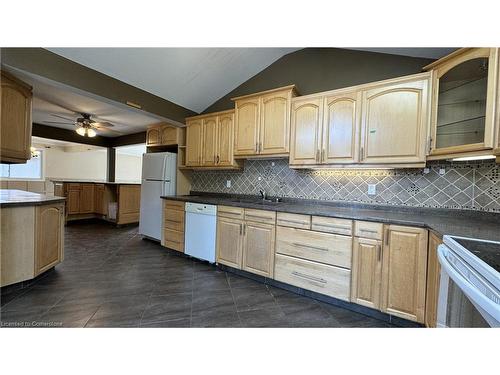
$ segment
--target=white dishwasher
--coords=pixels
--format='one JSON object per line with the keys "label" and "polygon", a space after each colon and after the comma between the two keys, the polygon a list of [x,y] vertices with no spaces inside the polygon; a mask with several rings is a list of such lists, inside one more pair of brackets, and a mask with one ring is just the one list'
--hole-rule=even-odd
{"label": "white dishwasher", "polygon": [[216,230],[216,220],[217,206],[211,205],[187,202],[185,205],[186,218],[185,219],[185,253],[193,257],[215,263]]}

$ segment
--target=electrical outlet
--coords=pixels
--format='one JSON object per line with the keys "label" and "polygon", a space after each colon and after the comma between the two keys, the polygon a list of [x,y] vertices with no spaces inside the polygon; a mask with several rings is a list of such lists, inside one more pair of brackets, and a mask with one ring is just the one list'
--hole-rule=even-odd
{"label": "electrical outlet", "polygon": [[259,176],[258,179],[258,181],[261,181],[262,179],[263,178]]}
{"label": "electrical outlet", "polygon": [[445,175],[445,173],[446,173],[444,168],[440,168],[439,171],[439,175]]}
{"label": "electrical outlet", "polygon": [[226,187],[229,188],[231,187],[231,180],[226,180]]}
{"label": "electrical outlet", "polygon": [[275,162],[273,160],[271,163],[272,168],[273,167],[275,166]]}
{"label": "electrical outlet", "polygon": [[430,168],[424,168],[423,173],[425,174],[429,174],[430,172]]}
{"label": "electrical outlet", "polygon": [[376,193],[376,184],[368,184],[368,195],[375,195]]}

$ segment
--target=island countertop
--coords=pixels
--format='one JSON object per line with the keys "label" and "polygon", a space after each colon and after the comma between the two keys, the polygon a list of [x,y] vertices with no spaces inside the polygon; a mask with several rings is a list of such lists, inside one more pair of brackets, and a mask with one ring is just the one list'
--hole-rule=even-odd
{"label": "island countertop", "polygon": [[52,196],[20,190],[10,189],[0,189],[0,207],[23,206],[29,206],[49,204],[53,203],[64,202],[66,198],[57,196]]}
{"label": "island countertop", "polygon": [[124,181],[112,182],[100,180],[87,180],[81,179],[83,180],[75,179],[50,179],[50,181],[57,183],[92,183],[96,184],[117,185],[140,185],[141,183],[142,182],[128,181]]}
{"label": "island countertop", "polygon": [[211,194],[192,192],[193,195],[173,196],[165,196],[161,198],[190,202],[218,205],[223,205],[309,215],[343,218],[355,220],[381,222],[381,223],[428,228],[439,235],[451,235],[495,241],[500,241],[500,214],[468,210],[442,209],[380,205],[323,201],[303,199],[285,199],[281,202],[277,203],[259,201],[258,197],[254,197],[220,194]]}

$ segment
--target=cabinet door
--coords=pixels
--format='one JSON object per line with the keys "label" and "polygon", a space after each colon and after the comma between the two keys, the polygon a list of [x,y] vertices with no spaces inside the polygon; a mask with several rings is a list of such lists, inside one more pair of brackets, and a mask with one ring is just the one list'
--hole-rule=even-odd
{"label": "cabinet door", "polygon": [[432,233],[429,236],[427,274],[426,312],[425,317],[425,323],[427,327],[436,327],[438,294],[440,281],[440,265],[437,258],[437,248],[442,242],[441,238]]}
{"label": "cabinet door", "polygon": [[323,142],[321,154],[321,162],[330,164],[333,163],[357,163],[358,137],[360,106],[360,93],[354,92],[340,95],[332,96],[325,98],[324,110],[323,133]]}
{"label": "cabinet door", "polygon": [[428,109],[429,94],[428,93],[429,79],[418,79],[420,80],[394,84],[363,91],[362,100],[361,157],[361,163],[425,163],[427,129],[430,121]]}
{"label": "cabinet door", "polygon": [[202,156],[202,120],[194,120],[187,123],[186,136],[186,166],[201,166]]}
{"label": "cabinet door", "polygon": [[314,98],[312,99],[294,101],[292,105],[291,147],[290,156],[290,165],[312,165],[319,164],[321,136],[322,118],[323,102],[322,98]]}
{"label": "cabinet door", "polygon": [[495,104],[498,88],[497,76],[498,72],[498,48],[471,48],[442,63],[434,68],[432,122],[432,155],[454,154],[463,152],[478,151],[492,148],[495,128]]}
{"label": "cabinet door", "polygon": [[202,146],[202,166],[215,166],[216,164],[217,135],[217,116],[207,118],[203,119],[203,129],[202,133],[203,137]]}
{"label": "cabinet door", "polygon": [[243,270],[267,277],[273,277],[274,260],[275,225],[256,223],[258,222],[245,222],[243,230],[244,231],[243,260]]}
{"label": "cabinet door", "polygon": [[233,165],[234,161],[233,155],[234,125],[234,113],[229,113],[227,114],[219,115],[218,129],[217,140],[218,144],[217,161],[217,165],[222,166],[228,166]]}
{"label": "cabinet door", "polygon": [[170,126],[163,126],[161,129],[161,145],[174,145],[178,144],[177,133],[178,133],[178,129],[174,127]]}
{"label": "cabinet door", "polygon": [[36,206],[36,221],[35,254],[35,276],[54,266],[62,260],[63,254],[63,236],[64,214],[64,204],[53,204],[49,205]]}
{"label": "cabinet door", "polygon": [[94,188],[94,212],[101,215],[105,214],[104,207],[104,185],[102,184],[96,184]]}
{"label": "cabinet door", "polygon": [[246,99],[238,100],[235,105],[235,128],[234,151],[234,155],[257,155],[257,151],[259,136],[258,132],[259,130],[259,98]]}
{"label": "cabinet door", "polygon": [[140,185],[119,185],[118,189],[118,217],[117,224],[123,224],[134,223],[139,222],[140,210]]}
{"label": "cabinet door", "polygon": [[276,154],[285,154],[289,152],[290,124],[290,109],[291,95],[289,91],[284,91],[262,96],[260,103],[260,119],[259,142],[258,150],[259,154],[269,155]]}
{"label": "cabinet door", "polygon": [[370,307],[376,309],[380,309],[380,295],[381,279],[382,261],[381,257],[382,253],[382,242],[380,241],[355,237],[353,247],[352,277],[351,292],[351,302]]}
{"label": "cabinet door", "polygon": [[78,189],[69,189],[67,192],[67,208],[68,214],[76,214],[80,213],[80,190]]}
{"label": "cabinet door", "polygon": [[153,146],[160,145],[161,143],[161,136],[160,127],[155,127],[147,129],[146,138],[146,146]]}
{"label": "cabinet door", "polygon": [[392,225],[389,225],[386,230],[385,243],[383,250],[382,291],[381,307],[384,312],[417,322],[424,323],[425,311],[427,256],[427,244],[428,234],[426,229]]}
{"label": "cabinet door", "polygon": [[31,135],[32,123],[31,119],[32,111],[32,95],[31,90],[27,86],[10,79],[2,71],[1,78],[1,109],[0,113],[1,121],[1,130],[0,139],[1,145],[0,154],[2,162],[16,163],[24,163],[31,158],[31,154],[30,150],[31,144]]}
{"label": "cabinet door", "polygon": [[243,220],[237,220],[221,217],[219,217],[217,223],[217,262],[234,268],[241,269],[242,265],[242,242]]}
{"label": "cabinet door", "polygon": [[94,211],[94,184],[81,184],[80,197],[80,213],[93,213]]}

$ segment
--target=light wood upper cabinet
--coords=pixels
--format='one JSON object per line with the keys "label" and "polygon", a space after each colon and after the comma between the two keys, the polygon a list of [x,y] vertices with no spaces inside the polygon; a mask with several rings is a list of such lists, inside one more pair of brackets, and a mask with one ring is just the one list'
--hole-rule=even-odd
{"label": "light wood upper cabinet", "polygon": [[269,224],[264,224],[256,222],[249,222],[247,221],[244,226],[243,247],[243,270],[267,277],[272,277],[274,269],[274,256],[275,234],[275,225]]}
{"label": "light wood upper cabinet", "polygon": [[384,312],[424,324],[425,314],[427,260],[427,247],[428,233],[426,229],[393,225],[389,225],[386,230],[383,254],[382,286],[381,307]]}
{"label": "light wood upper cabinet", "polygon": [[491,154],[491,149],[495,147],[494,138],[499,119],[495,120],[496,101],[498,101],[499,79],[499,48],[463,48],[429,65],[424,69],[431,70],[433,77],[433,81],[430,159],[445,159],[455,156],[470,156],[484,154]]}
{"label": "light wood upper cabinet", "polygon": [[156,146],[161,144],[161,130],[159,126],[154,126],[156,127],[151,127],[147,129],[146,136],[146,146]]}
{"label": "light wood upper cabinet", "polygon": [[179,129],[174,127],[167,126],[163,126],[161,129],[161,144],[164,145],[173,145],[178,144],[178,135]]}
{"label": "light wood upper cabinet", "polygon": [[314,165],[319,163],[322,124],[323,98],[313,98],[304,100],[295,100],[292,105],[291,145],[290,156],[290,164],[297,165]]}
{"label": "light wood upper cabinet", "polygon": [[235,101],[235,129],[234,152],[235,156],[248,156],[287,155],[289,151],[290,123],[291,97],[296,95],[294,85],[231,99]]}
{"label": "light wood upper cabinet", "polygon": [[193,120],[187,121],[186,138],[186,166],[200,166],[202,163],[202,144],[203,134],[202,119]]}
{"label": "light wood upper cabinet", "polygon": [[291,97],[288,91],[275,93],[266,95],[261,97],[259,146],[258,147],[259,154],[266,155],[289,153],[290,123],[290,101]]}
{"label": "light wood upper cabinet", "polygon": [[242,220],[237,220],[223,217],[219,217],[217,221],[217,262],[237,269],[241,269],[242,263],[242,247],[243,243],[242,239],[243,227],[244,224]]}
{"label": "light wood upper cabinet", "polygon": [[360,93],[356,92],[342,94],[326,97],[325,100],[323,130],[321,156],[320,158],[322,163],[353,163],[357,161],[358,139],[358,135],[360,111]]}
{"label": "light wood upper cabinet", "polygon": [[381,164],[398,164],[409,163],[424,164],[426,159],[426,144],[429,121],[429,74],[425,74],[425,77],[414,79],[402,79],[401,82],[396,82],[371,89],[362,90],[362,113],[360,158],[362,163]]}
{"label": "light wood upper cabinet", "polygon": [[258,153],[259,131],[259,98],[252,98],[248,99],[237,101],[235,105],[235,128],[234,151],[234,155],[254,155]]}
{"label": "light wood upper cabinet", "polygon": [[351,302],[355,303],[376,309],[380,308],[381,275],[382,269],[382,242],[377,240],[354,237],[353,253],[352,272],[351,295]]}
{"label": "light wood upper cabinet", "polygon": [[233,151],[234,139],[234,112],[219,114],[217,133],[218,150],[217,157],[217,166],[230,166],[234,165]]}
{"label": "light wood upper cabinet", "polygon": [[64,203],[57,203],[59,204],[44,205],[36,207],[35,230],[35,276],[45,271],[59,263],[63,259],[64,223]]}
{"label": "light wood upper cabinet", "polygon": [[203,128],[202,135],[203,133],[202,150],[202,166],[212,166],[216,165],[217,149],[217,132],[218,120],[217,116],[212,116],[214,117],[203,118]]}
{"label": "light wood upper cabinet", "polygon": [[[234,111],[231,110],[193,117],[187,119],[187,161],[186,165],[189,167],[208,167],[212,169],[235,169],[240,167],[240,163],[235,162],[233,154],[234,134]],[[201,162],[196,161],[201,159]]]}
{"label": "light wood upper cabinet", "polygon": [[20,81],[4,71],[1,71],[1,95],[0,127],[1,131],[0,138],[1,143],[0,156],[2,163],[24,163],[31,158],[31,153],[30,149],[31,145],[32,117],[32,92],[31,87]]}

